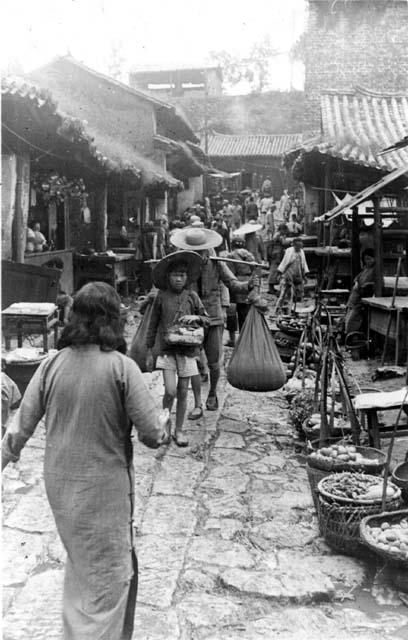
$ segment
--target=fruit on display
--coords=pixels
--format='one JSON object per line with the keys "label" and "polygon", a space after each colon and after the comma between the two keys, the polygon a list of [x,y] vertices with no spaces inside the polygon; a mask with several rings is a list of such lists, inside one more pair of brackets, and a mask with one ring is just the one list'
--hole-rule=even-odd
{"label": "fruit on display", "polygon": [[408,517],[401,519],[398,523],[391,523],[386,520],[383,521],[380,526],[372,526],[368,525],[366,529],[366,535],[371,543],[380,549],[408,560]]}
{"label": "fruit on display", "polygon": [[[313,414],[305,423],[305,427],[310,430],[318,434],[321,428],[321,421],[322,419],[320,414]],[[333,425],[333,430],[341,432],[347,432],[351,431],[351,425],[349,421],[341,417],[334,417],[332,427]],[[327,419],[329,426],[331,425],[331,418],[328,414]]]}
{"label": "fruit on display", "polygon": [[304,330],[307,321],[289,316],[282,316],[279,320],[278,324],[280,329],[283,331],[293,331],[300,332]]}
{"label": "fruit on display", "polygon": [[[381,501],[383,490],[383,481],[382,477],[359,473],[343,472],[330,475],[323,479],[319,484],[319,490],[322,489],[333,498],[346,499],[355,500],[359,502],[364,502]],[[401,491],[396,486],[389,482],[387,486],[386,499],[389,500],[398,497]]]}
{"label": "fruit on display", "polygon": [[310,457],[317,460],[323,460],[321,459],[329,460],[333,462],[346,463],[352,465],[360,465],[362,464],[375,466],[379,464],[380,460],[378,457],[372,458],[365,457],[354,445],[339,444],[335,444],[328,447],[322,448],[311,453]]}

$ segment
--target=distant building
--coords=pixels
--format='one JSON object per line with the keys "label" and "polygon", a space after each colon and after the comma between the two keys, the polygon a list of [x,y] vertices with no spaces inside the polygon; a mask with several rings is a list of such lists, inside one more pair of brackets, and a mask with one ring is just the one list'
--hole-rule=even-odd
{"label": "distant building", "polygon": [[305,111],[305,130],[317,130],[320,126],[320,95],[327,90],[333,90],[347,92],[357,85],[363,86],[369,90],[386,93],[406,93],[408,89],[408,39],[407,34],[408,12],[407,0],[309,0],[309,18],[304,38],[305,58],[305,89],[307,104]]}
{"label": "distant building", "polygon": [[130,86],[147,91],[164,99],[173,97],[190,96],[198,97],[211,96],[218,96],[222,95],[222,70],[218,67],[180,67],[165,70],[161,69],[155,69],[135,71],[131,72],[129,76],[129,82]]}
{"label": "distant building", "polygon": [[212,164],[215,168],[225,172],[239,174],[235,190],[247,188],[252,189],[260,189],[265,179],[271,180],[273,197],[279,198],[285,188],[288,188],[287,177],[282,169],[282,156],[289,149],[301,143],[301,134],[289,134],[273,135],[269,134],[253,135],[235,135],[213,134],[208,137],[208,155]]}

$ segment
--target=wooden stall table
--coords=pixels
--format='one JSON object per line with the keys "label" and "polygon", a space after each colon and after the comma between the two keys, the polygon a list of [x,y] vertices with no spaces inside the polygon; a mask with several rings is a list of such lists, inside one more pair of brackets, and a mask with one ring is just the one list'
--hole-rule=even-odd
{"label": "wooden stall table", "polygon": [[93,281],[103,281],[108,283],[117,290],[119,285],[123,283],[125,296],[128,296],[128,286],[129,266],[134,259],[134,253],[123,253],[110,255],[105,253],[88,255],[80,254],[75,254],[74,259],[74,272],[75,290],[88,282]]}
{"label": "wooden stall table", "polygon": [[[400,276],[398,279],[397,288],[397,293],[400,291],[402,295],[408,295],[408,277],[404,276]],[[396,277],[394,276],[384,276],[383,281],[384,279],[384,288],[392,294],[395,285]]]}
{"label": "wooden stall table", "polygon": [[[396,391],[360,394],[355,397],[353,401],[356,411],[360,411],[367,421],[367,427],[370,445],[378,449],[381,449],[381,439],[390,438],[394,424],[379,425],[378,412],[383,412],[399,410],[402,404],[404,404],[404,409],[408,410],[407,387],[405,387]],[[400,423],[395,437],[408,437],[408,426],[405,410],[402,414],[403,419]]]}
{"label": "wooden stall table", "polygon": [[58,327],[59,319],[57,306],[52,303],[30,303],[21,302],[13,304],[2,311],[2,328],[5,341],[6,350],[10,350],[11,342],[11,338],[16,334],[18,347],[22,347],[24,333],[40,333],[43,338],[43,346],[44,352],[48,352],[48,335],[52,330],[54,334],[54,347],[56,347],[58,339]]}
{"label": "wooden stall table", "polygon": [[398,364],[403,352],[407,347],[408,325],[408,296],[395,296],[394,306],[392,306],[392,296],[388,297],[379,297],[363,298],[362,301],[368,308],[369,313],[367,341],[369,342],[370,338],[370,333],[374,332],[385,337],[387,330],[389,318],[391,314],[391,320],[389,332],[389,338],[395,341],[395,364]]}

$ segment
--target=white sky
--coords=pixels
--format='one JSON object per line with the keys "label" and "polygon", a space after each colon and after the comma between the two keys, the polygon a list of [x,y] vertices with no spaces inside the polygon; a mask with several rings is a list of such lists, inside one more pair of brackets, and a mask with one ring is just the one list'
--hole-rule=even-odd
{"label": "white sky", "polygon": [[[102,72],[108,72],[112,43],[119,44],[126,71],[135,66],[140,68],[151,65],[169,67],[180,63],[198,65],[209,62],[210,51],[226,50],[235,55],[246,55],[253,44],[269,34],[277,49],[287,52],[304,29],[306,0],[199,0],[49,0],[3,0],[2,33],[0,45],[2,69],[15,60],[27,71],[43,64],[55,56],[70,53],[85,64]],[[289,89],[290,71],[287,56],[281,56],[273,62],[273,88]],[[302,75],[298,70],[295,75],[294,85],[301,89]]]}

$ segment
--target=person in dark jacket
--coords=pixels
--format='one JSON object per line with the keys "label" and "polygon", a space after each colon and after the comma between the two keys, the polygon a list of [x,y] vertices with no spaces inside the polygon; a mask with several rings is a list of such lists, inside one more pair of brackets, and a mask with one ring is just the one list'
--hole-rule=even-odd
{"label": "person in dark jacket", "polygon": [[202,261],[199,255],[193,252],[182,251],[170,254],[156,265],[153,272],[154,283],[159,289],[154,301],[146,340],[148,349],[146,363],[148,372],[153,370],[153,357],[152,350],[156,340],[157,332],[159,336],[159,352],[156,363],[156,369],[162,369],[165,392],[163,398],[163,409],[168,408],[170,412],[177,395],[175,432],[173,438],[177,445],[183,447],[188,446],[188,441],[182,432],[187,404],[187,396],[190,377],[198,375],[197,358],[199,354],[199,346],[169,345],[165,339],[166,331],[177,322],[198,326],[206,326],[209,321],[203,305],[196,292],[189,290],[188,286],[192,279],[196,280],[201,273]]}
{"label": "person in dark jacket", "polygon": [[375,286],[375,266],[374,251],[368,247],[362,254],[363,269],[357,276],[354,281],[347,304],[347,310],[345,320],[345,328],[346,334],[360,331],[365,319],[364,314],[364,306],[361,300],[365,297],[369,297],[374,294]]}

